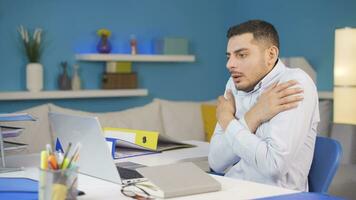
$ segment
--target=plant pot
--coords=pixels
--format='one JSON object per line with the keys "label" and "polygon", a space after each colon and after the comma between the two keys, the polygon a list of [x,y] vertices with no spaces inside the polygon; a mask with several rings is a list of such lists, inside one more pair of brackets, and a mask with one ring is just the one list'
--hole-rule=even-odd
{"label": "plant pot", "polygon": [[42,90],[43,88],[43,66],[39,63],[28,63],[26,67],[26,88],[31,92],[38,92]]}

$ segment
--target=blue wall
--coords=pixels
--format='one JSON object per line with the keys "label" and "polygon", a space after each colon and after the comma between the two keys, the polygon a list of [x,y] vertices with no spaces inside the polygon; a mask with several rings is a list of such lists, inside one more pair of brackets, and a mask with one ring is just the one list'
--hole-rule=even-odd
{"label": "blue wall", "polygon": [[[0,0],[0,91],[12,91],[25,90],[25,69],[26,61],[20,50],[16,29],[20,25],[33,28],[38,27],[44,28],[46,36],[46,47],[42,61],[45,68],[45,90],[57,90],[57,77],[60,72],[59,63],[65,59],[71,64],[75,63],[74,54],[80,52],[95,52],[95,46],[97,42],[96,30],[103,27],[110,29],[113,33],[112,42],[114,46],[113,52],[128,52],[129,34],[135,34],[139,43],[139,51],[146,54],[151,52],[151,39],[166,36],[179,36],[188,38],[190,42],[190,52],[196,55],[197,61],[193,63],[134,63],[134,70],[138,72],[140,87],[149,89],[149,96],[145,97],[71,100],[0,102],[0,112],[9,112],[48,102],[53,102],[63,106],[93,111],[103,111],[118,110],[144,104],[156,97],[161,98],[180,100],[205,100],[212,99],[221,94],[228,76],[225,67],[225,51],[226,45],[225,32],[229,26],[249,19],[258,18],[269,21],[274,24],[280,33],[281,45],[281,56],[303,56],[307,58],[318,73],[318,90],[332,90],[333,70],[333,51],[334,31],[336,27],[355,26],[356,22],[356,2],[351,0],[331,1],[319,0],[285,1],[281,0],[265,1],[253,0],[249,1],[233,0],[211,1],[197,0],[150,0],[146,1],[138,0],[113,0],[91,1],[79,0],[73,1],[65,0],[59,1],[37,0],[28,1],[14,0]],[[81,69],[80,73],[86,89],[95,89],[100,88],[100,78],[104,68],[104,63],[79,62]]]}
{"label": "blue wall", "polygon": [[[16,29],[21,24],[27,27],[41,27],[45,30],[46,38],[46,48],[42,60],[45,70],[45,90],[57,90],[57,77],[60,72],[60,61],[66,60],[71,64],[75,63],[74,54],[78,52],[94,52],[97,41],[96,30],[103,27],[110,29],[113,33],[111,40],[114,47],[112,51],[124,53],[128,51],[130,34],[135,34],[138,40],[140,53],[151,53],[151,39],[166,36],[175,36],[186,37],[190,42],[190,52],[196,55],[197,61],[192,63],[134,63],[134,70],[138,72],[139,78],[139,87],[149,89],[149,97],[100,99],[72,100],[7,102],[0,102],[0,112],[16,110],[47,102],[53,102],[63,106],[93,111],[104,111],[117,110],[147,103],[156,97],[161,98],[180,100],[206,100],[215,98],[222,93],[228,76],[225,67],[225,48],[226,44],[225,33],[228,26],[226,22],[231,9],[226,4],[219,1],[208,3],[203,0],[181,0],[177,1],[155,0],[144,1],[140,0],[115,0],[93,1],[80,0],[72,1],[67,0],[59,1],[37,0],[32,1],[0,0],[0,34],[2,39],[0,45],[0,64],[1,68],[0,81],[0,90],[25,90],[25,69],[26,61],[20,51]],[[104,63],[79,62],[81,69],[81,75],[85,89],[95,89],[100,88],[100,78],[104,68]]]}
{"label": "blue wall", "polygon": [[266,20],[274,24],[280,34],[281,50],[281,56],[304,56],[311,64],[317,72],[317,84],[318,90],[325,91],[332,91],[333,85],[333,68],[334,46],[334,33],[335,29],[347,26],[356,27],[356,1],[352,0],[342,0],[338,1],[328,0],[304,0],[294,1],[274,0],[270,1],[250,0],[248,1],[238,1],[235,18],[237,22],[242,22],[249,19],[257,18]]}

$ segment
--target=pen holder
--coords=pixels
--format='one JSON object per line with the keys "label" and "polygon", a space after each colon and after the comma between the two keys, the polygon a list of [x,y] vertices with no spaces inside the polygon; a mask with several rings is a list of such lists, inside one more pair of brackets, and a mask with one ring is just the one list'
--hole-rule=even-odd
{"label": "pen holder", "polygon": [[68,169],[60,170],[40,169],[39,186],[39,200],[77,200],[78,167],[72,167]]}

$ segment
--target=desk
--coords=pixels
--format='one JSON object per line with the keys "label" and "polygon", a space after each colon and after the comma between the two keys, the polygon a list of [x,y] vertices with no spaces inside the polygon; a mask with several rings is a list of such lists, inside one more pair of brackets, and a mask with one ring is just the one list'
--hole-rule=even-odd
{"label": "desk", "polygon": [[[286,194],[296,193],[299,191],[290,190],[278,187],[272,186],[246,181],[211,175],[222,184],[222,190],[218,192],[207,193],[176,198],[172,198],[172,200],[197,200],[236,199],[251,199]],[[191,148],[168,151],[158,154],[154,154],[117,160],[116,162],[132,161],[149,166],[178,162],[180,160],[207,156],[209,147],[207,142],[189,141],[187,142],[198,146],[194,148]],[[79,176],[79,182],[78,189],[85,191],[86,195],[79,197],[80,200],[99,199],[113,200],[120,199],[129,199],[121,194],[119,185],[106,181],[81,174]],[[0,174],[0,176],[25,177],[37,179],[38,175],[38,170],[33,166],[38,166],[39,155],[29,155],[20,160],[18,156],[8,157],[6,162],[13,165],[16,163],[21,163],[29,166],[29,160],[38,160],[30,167],[23,170],[25,171]]]}

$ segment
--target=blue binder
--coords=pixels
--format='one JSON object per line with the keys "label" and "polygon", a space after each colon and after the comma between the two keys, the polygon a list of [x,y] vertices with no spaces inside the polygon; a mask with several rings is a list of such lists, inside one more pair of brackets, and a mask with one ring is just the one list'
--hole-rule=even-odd
{"label": "blue binder", "polygon": [[1,177],[0,180],[0,199],[6,199],[27,200],[33,200],[38,199],[38,181],[26,178],[5,178]]}

